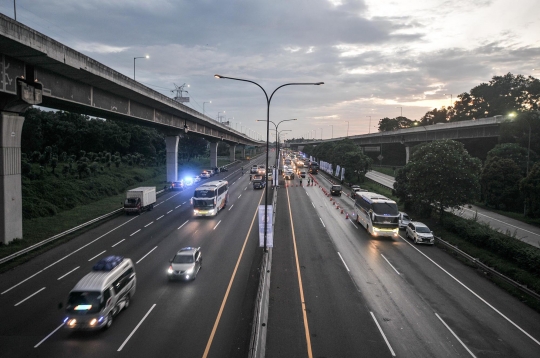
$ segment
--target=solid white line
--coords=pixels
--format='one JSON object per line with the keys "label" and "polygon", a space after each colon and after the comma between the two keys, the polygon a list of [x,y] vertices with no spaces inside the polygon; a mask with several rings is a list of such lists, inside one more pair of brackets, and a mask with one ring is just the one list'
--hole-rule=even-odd
{"label": "solid white line", "polygon": [[230,206],[228,210],[229,212],[231,210],[234,205],[234,204]]}
{"label": "solid white line", "polygon": [[19,305],[35,295],[40,292],[44,290],[47,287],[44,287],[42,288],[26,298],[14,305],[15,307]]}
{"label": "solid white line", "polygon": [[311,202],[313,207],[316,208],[313,202]]}
{"label": "solid white line", "polygon": [[181,204],[181,205],[185,204],[187,201],[186,201]]}
{"label": "solid white line", "polygon": [[156,219],[156,221],[159,220],[165,216],[163,215],[159,217]]}
{"label": "solid white line", "polygon": [[476,212],[478,214],[499,222],[512,227],[526,232],[535,235],[540,236],[539,234],[532,232],[505,222],[494,218],[489,216],[472,210],[467,208],[463,207],[464,210],[466,210],[470,211],[474,213]]}
{"label": "solid white line", "polygon": [[436,313],[435,314],[439,319],[454,336],[469,353],[472,357],[476,358],[472,351],[469,350],[469,349],[461,340],[452,330],[440,316]]}
{"label": "solid white line", "polygon": [[338,251],[338,254],[340,258],[345,266],[348,272],[350,272],[349,268],[348,267],[340,253]]}
{"label": "solid white line", "polygon": [[126,240],[124,239],[121,240],[115,244],[110,247],[115,247],[116,246],[122,242]]}
{"label": "solid white line", "polygon": [[497,313],[511,324],[518,329],[532,340],[538,345],[540,345],[540,342],[511,320],[493,306],[486,301],[477,294],[472,290],[447,271],[417,248],[414,246],[400,235],[399,237],[413,248],[439,268],[463,287]]}
{"label": "solid white line", "polygon": [[350,218],[349,219],[349,220],[353,225],[357,230],[358,228]]}
{"label": "solid white line", "polygon": [[236,182],[235,180],[231,185],[235,184]]}
{"label": "solid white line", "polygon": [[382,253],[381,255],[385,260],[394,270],[399,276],[400,274],[396,269]]}
{"label": "solid white line", "polygon": [[156,305],[157,304],[153,304],[153,305],[150,309],[130,334],[119,348],[117,351],[121,351],[125,345],[126,345],[129,340],[137,330],[154,308]]}
{"label": "solid white line", "polygon": [[378,322],[376,318],[373,313],[373,312],[370,311],[370,313],[378,328],[386,343],[391,353],[391,355],[395,357],[396,355],[391,346],[388,340]]}
{"label": "solid white line", "polygon": [[248,187],[245,187],[244,191],[247,190]]}
{"label": "solid white line", "polygon": [[64,323],[63,323],[59,326],[43,339],[38,343],[33,347],[36,348],[39,346],[46,340],[62,327],[64,326]]}
{"label": "solid white line", "polygon": [[29,277],[23,280],[17,284],[2,292],[0,295],[2,295],[6,293],[30,279],[49,268],[60,262],[79,251],[95,242],[107,235],[113,231],[123,226],[133,220],[137,218],[137,216],[136,216],[106,233],[102,235],[94,240],[84,245],[78,249],[73,251],[69,254],[65,256],[41,270],[37,272]]}
{"label": "solid white line", "polygon": [[188,220],[179,227],[177,228],[180,229],[185,225],[187,224],[189,220]]}
{"label": "solid white line", "polygon": [[152,223],[153,225],[153,221],[144,226],[145,228],[151,225]]}
{"label": "solid white line", "polygon": [[135,263],[138,264],[140,262],[152,252],[158,247],[156,246],[140,259]]}
{"label": "solid white line", "polygon": [[213,229],[214,231],[221,222],[221,219],[215,226]]}
{"label": "solid white line", "polygon": [[241,193],[238,197],[238,200],[240,198],[242,194]]}
{"label": "solid white line", "polygon": [[176,206],[175,209],[176,209],[182,205],[181,203],[180,205]]}
{"label": "solid white line", "polygon": [[165,214],[168,214],[172,212],[174,210],[170,210]]}
{"label": "solid white line", "polygon": [[322,223],[323,227],[326,227],[323,221],[322,220],[322,218],[320,218],[321,223]]}
{"label": "solid white line", "polygon": [[81,267],[79,266],[75,268],[62,276],[57,279],[58,280],[59,280],[65,277],[79,268]]}
{"label": "solid white line", "polygon": [[136,231],[130,235],[130,237],[134,235],[140,231],[142,230],[140,229]]}
{"label": "solid white line", "polygon": [[89,259],[88,261],[91,261],[102,254],[106,252],[106,250],[105,250],[100,253]]}

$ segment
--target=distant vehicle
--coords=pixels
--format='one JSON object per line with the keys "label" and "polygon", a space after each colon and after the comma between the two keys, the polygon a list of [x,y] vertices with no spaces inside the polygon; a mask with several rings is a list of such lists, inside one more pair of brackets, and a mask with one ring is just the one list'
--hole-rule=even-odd
{"label": "distant vehicle", "polygon": [[340,185],[332,185],[331,190],[330,188],[331,195],[340,196],[341,196],[342,188],[342,186]]}
{"label": "distant vehicle", "polygon": [[263,176],[264,175],[254,175],[252,183],[253,183],[253,188],[256,189],[263,189],[266,185],[266,181]]}
{"label": "distant vehicle", "polygon": [[406,237],[412,239],[416,245],[421,243],[434,245],[434,239],[433,232],[424,224],[420,222],[411,221],[406,228]]}
{"label": "distant vehicle", "polygon": [[355,211],[358,223],[362,224],[372,236],[388,236],[397,237],[399,232],[399,212],[396,202],[382,195],[371,192],[359,192],[355,199]]}
{"label": "distant vehicle", "polygon": [[171,183],[171,190],[183,190],[184,188],[184,183],[181,179],[180,181],[176,181]]}
{"label": "distant vehicle", "polygon": [[299,171],[299,175],[301,178],[305,178],[307,174],[305,169],[300,169]]}
{"label": "distant vehicle", "polygon": [[253,174],[257,174],[258,170],[258,166],[257,165],[253,165],[250,170],[250,173]]}
{"label": "distant vehicle", "polygon": [[273,170],[272,168],[268,168],[267,171],[267,179],[268,181],[272,181],[273,179]]}
{"label": "distant vehicle", "polygon": [[291,163],[291,160],[289,159],[285,159],[284,162],[285,165],[289,165],[290,167]]}
{"label": "distant vehicle", "polygon": [[259,165],[258,167],[257,174],[262,175],[266,174],[265,173],[266,168],[265,165]]}
{"label": "distant vehicle", "polygon": [[399,221],[399,228],[402,229],[406,229],[406,228],[411,221],[410,217],[406,213],[402,212],[400,212]]}
{"label": "distant vehicle", "polygon": [[193,196],[191,200],[194,210],[194,216],[215,216],[222,209],[226,206],[228,199],[228,182],[224,180],[220,180],[218,181],[214,181],[208,182],[196,188]]}
{"label": "distant vehicle", "polygon": [[317,162],[311,161],[309,165],[309,173],[314,174],[318,174],[319,166]]}
{"label": "distant vehicle", "polygon": [[103,328],[108,328],[112,325],[113,317],[123,309],[127,309],[136,289],[136,277],[134,265],[131,259],[118,256],[109,256],[98,261],[93,267],[92,271],[82,278],[69,293],[66,309],[67,316],[64,321],[64,327],[71,330],[97,330]]}
{"label": "distant vehicle", "polygon": [[177,279],[194,280],[202,267],[202,256],[200,248],[188,247],[184,247],[177,252],[174,257],[170,260],[170,264],[167,273],[169,280]]}
{"label": "distant vehicle", "polygon": [[290,168],[288,168],[283,171],[283,175],[285,180],[290,180],[294,179],[294,171]]}
{"label": "distant vehicle", "polygon": [[205,170],[203,170],[199,176],[201,177],[199,178],[210,178],[212,175],[213,171]]}
{"label": "distant vehicle", "polygon": [[361,187],[357,185],[352,185],[351,188],[351,198],[355,199],[357,195],[362,192],[367,192],[367,190],[365,189],[361,189]]}
{"label": "distant vehicle", "polygon": [[156,187],[140,187],[134,189],[128,190],[126,194],[126,199],[124,203],[124,211],[126,214],[135,213],[139,214],[143,211],[148,210],[152,210],[154,205],[156,201]]}
{"label": "distant vehicle", "polygon": [[201,177],[199,176],[194,176],[193,179],[193,183],[197,183],[201,181]]}
{"label": "distant vehicle", "polygon": [[184,180],[183,178],[184,188],[189,186],[193,185],[194,181],[194,178],[192,177],[185,177]]}

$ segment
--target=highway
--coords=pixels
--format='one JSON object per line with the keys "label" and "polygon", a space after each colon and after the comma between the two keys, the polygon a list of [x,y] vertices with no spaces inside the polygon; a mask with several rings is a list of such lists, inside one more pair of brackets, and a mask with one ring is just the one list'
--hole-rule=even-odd
{"label": "highway", "polygon": [[[254,191],[249,182],[249,174],[241,175],[239,163],[228,171],[211,178],[228,180],[230,184],[229,204],[214,218],[195,218],[190,204],[193,188],[178,192],[170,192],[160,197],[154,209],[137,216],[122,216],[114,218],[68,242],[2,275],[0,281],[0,346],[2,357],[111,357],[165,357],[172,356],[195,357],[217,357],[246,356],[249,346],[250,328],[259,276],[258,269],[262,256],[262,250],[258,248],[257,207],[264,198],[262,190]],[[64,314],[58,303],[65,303],[69,292],[99,259],[109,255],[120,255],[131,258],[135,264],[137,279],[137,289],[129,308],[115,317],[111,328],[102,332],[70,332],[62,327]],[[202,248],[203,266],[195,281],[188,282],[169,282],[166,273],[170,260],[178,249],[185,246],[198,246]],[[253,161],[260,164],[264,158]]]}
{"label": "highway", "polygon": [[[154,210],[137,216],[122,216],[112,219],[68,242],[0,276],[0,345],[2,357],[95,357],[99,356],[138,357],[247,357],[262,250],[258,245],[256,209],[264,199],[262,190],[253,190],[247,174],[240,175],[240,164],[212,179],[224,179],[230,182],[229,204],[216,217],[194,219],[189,202],[193,189],[168,193],[160,197]],[[437,247],[414,245],[403,237],[372,239],[352,217],[353,201],[345,195],[334,198],[344,212],[336,208],[320,187],[330,188],[330,184],[320,172],[316,186],[299,186],[298,179],[281,183],[278,193],[265,357],[538,357],[540,350],[540,315]],[[136,263],[137,291],[129,308],[116,316],[111,329],[101,332],[70,332],[62,327],[64,315],[58,304],[65,303],[68,293],[98,259],[113,254],[129,257]],[[168,282],[166,275],[169,260],[180,247],[201,246],[203,255],[203,267],[194,282]],[[251,164],[243,163],[246,172]],[[262,163],[262,157],[251,162]]]}

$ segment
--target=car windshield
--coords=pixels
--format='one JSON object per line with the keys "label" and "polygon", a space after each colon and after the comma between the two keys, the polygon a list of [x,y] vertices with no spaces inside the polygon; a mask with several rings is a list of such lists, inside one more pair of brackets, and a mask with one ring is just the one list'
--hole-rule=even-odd
{"label": "car windshield", "polygon": [[195,199],[194,197],[193,202],[193,207],[196,208],[213,208],[214,206],[214,200],[212,199]]}
{"label": "car windshield", "polygon": [[128,198],[125,200],[125,204],[128,205],[133,206],[137,204],[137,198]]}
{"label": "car windshield", "polygon": [[417,232],[420,233],[429,233],[431,232],[428,227],[422,226],[417,226],[416,229]]}
{"label": "car windshield", "polygon": [[182,255],[176,255],[173,260],[173,263],[179,263],[177,264],[184,263],[192,263],[194,262],[193,255],[184,255],[180,254]]}
{"label": "car windshield", "polygon": [[408,215],[406,214],[402,214],[403,220],[409,220],[410,222],[410,219]]}
{"label": "car windshield", "polygon": [[89,292],[70,292],[66,308],[66,312],[87,313],[98,313],[101,309],[102,303],[102,299],[101,292],[96,292],[93,291]]}
{"label": "car windshield", "polygon": [[385,214],[393,216],[396,215],[396,217],[399,213],[396,203],[372,203],[372,208],[375,213],[379,215],[383,215]]}
{"label": "car windshield", "polygon": [[341,190],[341,186],[337,185],[333,186],[332,185],[332,190]]}

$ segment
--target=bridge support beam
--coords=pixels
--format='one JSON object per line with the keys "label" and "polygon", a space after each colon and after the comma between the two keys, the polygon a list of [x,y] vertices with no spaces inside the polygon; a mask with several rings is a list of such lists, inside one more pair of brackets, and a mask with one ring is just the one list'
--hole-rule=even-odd
{"label": "bridge support beam", "polygon": [[179,136],[166,136],[165,140],[166,142],[166,152],[167,152],[166,156],[167,178],[167,182],[172,182],[177,181],[178,175],[178,150]]}
{"label": "bridge support beam", "polygon": [[4,244],[8,244],[15,239],[22,239],[23,234],[22,229],[22,195],[21,172],[21,136],[23,124],[25,118],[17,113],[7,112],[0,112],[0,149],[1,153],[0,160],[0,231],[1,239]]}
{"label": "bridge support beam", "polygon": [[236,145],[230,145],[229,150],[230,154],[230,158],[229,159],[231,163],[235,161],[235,157]]}
{"label": "bridge support beam", "polygon": [[410,146],[406,145],[405,144],[406,159],[405,163],[406,165],[409,161],[410,155]]}
{"label": "bridge support beam", "polygon": [[211,168],[215,168],[218,166],[217,163],[217,152],[218,142],[211,142],[209,143],[210,153],[210,166]]}

